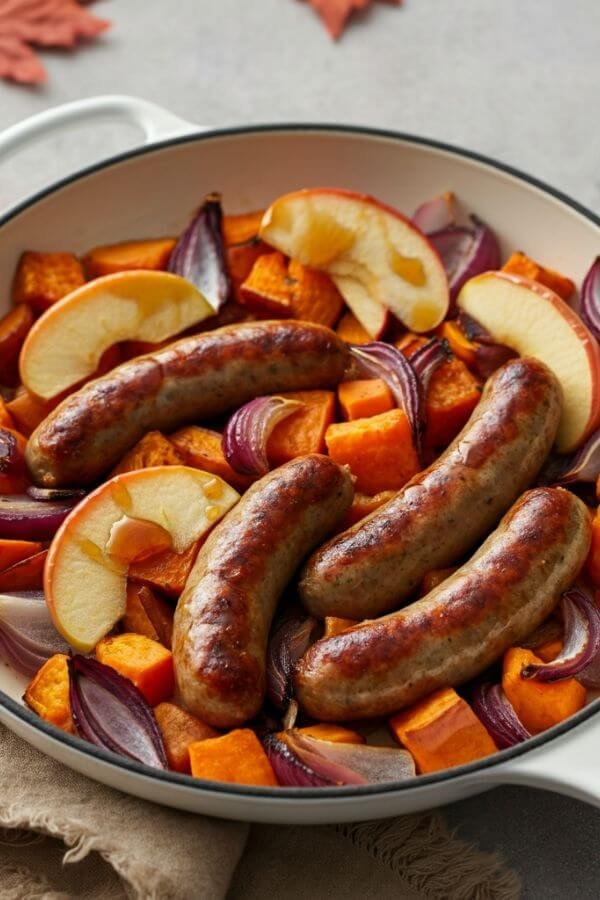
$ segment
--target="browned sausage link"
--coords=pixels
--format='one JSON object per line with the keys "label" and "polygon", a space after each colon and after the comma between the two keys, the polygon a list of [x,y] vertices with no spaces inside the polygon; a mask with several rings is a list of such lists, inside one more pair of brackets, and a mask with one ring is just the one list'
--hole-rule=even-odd
{"label": "browned sausage link", "polygon": [[494,662],[509,647],[524,639],[551,612],[563,591],[572,583],[585,561],[591,541],[591,525],[588,510],[576,496],[561,488],[541,488],[526,492],[470,561],[425,597],[402,610],[355,627],[332,638],[319,641],[310,648],[300,662],[296,674],[296,694],[303,708],[315,718],[334,721],[391,714],[442,686],[454,686],[470,680]]}
{"label": "browned sausage link", "polygon": [[34,432],[28,443],[27,462],[35,483],[49,486],[91,484],[111,467],[150,429],[172,429],[186,423],[212,418],[237,407],[258,395],[293,390],[333,387],[343,378],[348,349],[330,329],[323,326],[295,321],[264,321],[239,324],[183,339],[156,352],[129,361],[66,398]]}
{"label": "browned sausage link", "polygon": [[188,709],[213,726],[226,728],[242,724],[258,712],[264,699],[266,647],[270,625],[278,599],[303,557],[338,524],[352,502],[353,486],[348,473],[327,457],[316,454],[296,459],[277,469],[254,484],[211,534],[199,554],[176,610],[173,641],[176,678],[181,697]]}
{"label": "browned sausage link", "polygon": [[331,615],[359,619],[375,617],[399,607],[431,569],[447,567],[461,558],[486,535],[537,474],[554,441],[561,410],[561,391],[555,376],[540,362],[529,357],[510,361],[488,381],[481,400],[462,432],[436,462],[409,482],[391,501],[320,548],[307,562],[300,581],[300,595],[307,610],[318,616]]}

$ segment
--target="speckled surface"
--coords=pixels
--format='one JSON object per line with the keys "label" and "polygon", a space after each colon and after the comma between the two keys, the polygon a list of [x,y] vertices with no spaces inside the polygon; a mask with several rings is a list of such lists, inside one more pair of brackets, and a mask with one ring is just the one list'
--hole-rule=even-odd
{"label": "speckled surface", "polygon": [[[308,7],[296,0],[261,0],[252,4],[231,0],[107,0],[94,6],[96,12],[113,20],[115,27],[101,41],[73,56],[54,52],[43,54],[51,79],[44,89],[17,88],[0,82],[0,129],[55,104],[100,93],[129,93],[155,100],[188,119],[208,125],[290,121],[337,121],[386,127],[437,138],[483,152],[534,174],[600,213],[600,139],[598,95],[600,80],[600,6],[596,0],[571,0],[567,3],[511,0],[406,0],[402,10],[379,3],[334,46]],[[446,808],[447,820],[483,848],[500,850],[522,876],[528,900],[598,897],[598,812],[582,803],[540,791],[514,787],[499,789]],[[136,135],[124,127],[106,124],[89,131],[82,127],[29,149],[0,168],[0,209],[83,164],[135,144]]]}

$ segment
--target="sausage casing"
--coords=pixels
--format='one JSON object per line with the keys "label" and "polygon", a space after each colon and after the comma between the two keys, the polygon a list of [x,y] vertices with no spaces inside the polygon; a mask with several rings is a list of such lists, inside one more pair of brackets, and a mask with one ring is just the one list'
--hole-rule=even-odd
{"label": "sausage casing", "polygon": [[330,615],[358,619],[374,617],[397,608],[416,589],[427,571],[449,566],[470,551],[497,523],[502,515],[537,475],[553,443],[560,418],[562,398],[557,379],[544,364],[530,357],[510,361],[487,382],[481,400],[467,424],[451,445],[428,469],[414,477],[397,495],[366,518],[326,543],[309,558],[301,576],[299,590],[304,606],[315,616]]}
{"label": "sausage casing", "polygon": [[295,679],[296,695],[302,707],[316,719],[334,721],[391,714],[442,686],[454,686],[472,679],[500,657],[505,650],[521,641],[549,615],[563,591],[571,585],[586,560],[591,540],[591,523],[587,507],[573,494],[561,488],[538,488],[525,493],[470,560],[425,597],[399,611],[362,624],[312,645],[298,664]]}
{"label": "sausage casing", "polygon": [[173,643],[176,679],[182,700],[189,710],[211,725],[218,727],[236,727],[258,713],[264,699],[266,649],[270,625],[278,599],[304,556],[339,523],[352,501],[353,487],[348,473],[327,457],[316,454],[292,460],[255,483],[215,528],[200,551],[176,610]]}
{"label": "sausage casing", "polygon": [[324,326],[296,321],[265,321],[233,325],[180,340],[156,352],[130,360],[66,398],[35,430],[28,443],[26,457],[28,466],[35,483],[46,486],[83,485],[92,483],[108,470],[150,429],[170,430],[187,423],[208,420],[237,407],[259,395],[294,390],[334,387],[342,379],[347,359],[347,348],[332,331]]}

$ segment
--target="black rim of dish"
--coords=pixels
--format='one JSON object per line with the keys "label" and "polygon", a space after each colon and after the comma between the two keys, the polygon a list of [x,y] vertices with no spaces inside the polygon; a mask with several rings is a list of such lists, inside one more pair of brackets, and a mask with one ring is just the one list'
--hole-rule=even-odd
{"label": "black rim of dish", "polygon": [[[314,805],[320,800],[346,800],[368,796],[408,792],[458,779],[496,767],[544,745],[590,719],[600,708],[600,697],[578,713],[551,729],[520,744],[473,763],[398,783],[329,788],[263,788],[203,780],[168,771],[157,770],[111,752],[103,750],[50,724],[0,690],[0,703],[10,714],[53,740],[81,754],[94,758],[118,770],[125,770],[141,777],[195,790],[232,796],[237,800],[267,799],[274,804],[292,799],[304,805]],[[515,168],[485,155],[436,140],[395,131],[375,128],[332,124],[286,123],[213,129],[176,137],[124,152],[88,166],[50,185],[13,207],[0,218],[0,228],[39,201],[78,180],[131,159],[182,144],[254,134],[301,133],[311,132],[379,138],[440,151],[483,165],[512,177],[552,197],[600,228],[600,217],[586,207],[550,185]]]}

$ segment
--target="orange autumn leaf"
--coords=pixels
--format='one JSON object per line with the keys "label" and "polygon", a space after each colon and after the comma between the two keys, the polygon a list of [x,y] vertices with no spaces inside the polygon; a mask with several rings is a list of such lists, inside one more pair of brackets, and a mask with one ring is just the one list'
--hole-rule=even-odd
{"label": "orange autumn leaf", "polygon": [[91,15],[74,0],[4,0],[0,5],[0,77],[26,84],[37,84],[46,81],[46,71],[31,45],[45,47],[71,48],[81,40],[92,39],[109,27],[109,22]]}
{"label": "orange autumn leaf", "polygon": [[[372,5],[373,0],[309,0],[310,4],[320,16],[331,37],[335,40],[339,38],[343,32],[353,11],[365,10]],[[401,5],[402,0],[382,0],[391,5]]]}

